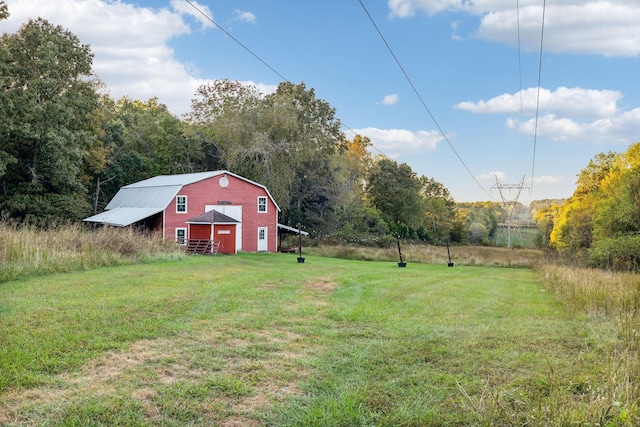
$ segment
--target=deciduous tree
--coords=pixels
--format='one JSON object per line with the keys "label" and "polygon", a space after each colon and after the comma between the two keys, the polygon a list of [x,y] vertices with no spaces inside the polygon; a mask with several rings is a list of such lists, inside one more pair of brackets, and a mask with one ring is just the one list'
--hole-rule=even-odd
{"label": "deciduous tree", "polygon": [[0,1],[0,21],[8,18],[9,16],[8,6],[6,5],[5,1]]}
{"label": "deciduous tree", "polygon": [[25,23],[16,34],[4,34],[0,39],[0,59],[2,75],[0,81],[0,134],[2,150],[0,161],[4,171],[0,209],[13,216],[21,218],[39,217],[79,218],[89,210],[86,195],[87,190],[81,179],[83,162],[95,138],[91,131],[91,114],[96,107],[98,98],[91,77],[92,54],[88,45],[82,44],[75,35],[59,26],[54,26],[42,18]]}
{"label": "deciduous tree", "polygon": [[423,213],[420,181],[413,170],[406,163],[400,164],[385,157],[378,157],[368,177],[367,193],[374,206],[381,212],[393,231],[404,237],[415,237],[411,235],[423,224]]}

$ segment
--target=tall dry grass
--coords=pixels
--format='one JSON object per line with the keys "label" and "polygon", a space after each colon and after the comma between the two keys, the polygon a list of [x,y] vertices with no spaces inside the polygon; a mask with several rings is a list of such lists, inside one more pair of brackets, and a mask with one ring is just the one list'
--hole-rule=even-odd
{"label": "tall dry grass", "polygon": [[599,312],[605,315],[617,314],[621,312],[637,311],[640,298],[640,275],[633,273],[608,271],[595,269],[574,267],[551,264],[540,264],[537,269],[542,276],[548,288],[552,290],[565,302],[577,310],[590,313]]}
{"label": "tall dry grass", "polygon": [[[481,265],[505,267],[532,267],[541,260],[543,256],[541,251],[532,249],[474,246],[451,246],[447,252],[447,246],[442,246],[401,243],[400,249],[403,260],[408,263],[449,264],[449,258],[454,265]],[[327,245],[307,248],[303,248],[303,252],[318,255],[357,260],[386,261],[399,261],[399,253],[397,245],[385,248],[373,247],[362,247],[354,245]]]}
{"label": "tall dry grass", "polygon": [[593,315],[617,319],[617,333],[632,350],[640,349],[640,275],[634,273],[609,271],[549,264],[540,264],[537,269],[545,281],[546,287],[553,291],[566,304],[574,310]]}
{"label": "tall dry grass", "polygon": [[[602,354],[608,361],[609,371],[602,373],[609,379],[606,389],[598,391],[603,397],[619,403],[620,407],[637,414],[640,407],[640,360],[638,356],[640,349],[640,275],[626,272],[617,272],[544,263],[535,267],[543,279],[547,288],[553,291],[562,302],[575,311],[597,318],[615,325],[612,331],[617,343],[608,354]],[[637,425],[633,420],[627,424],[610,424],[613,425]]]}
{"label": "tall dry grass", "polygon": [[175,244],[163,242],[159,236],[141,234],[129,228],[124,229],[108,227],[92,230],[77,224],[69,224],[47,229],[30,226],[21,226],[0,222],[0,282],[6,281],[26,276],[93,268],[102,266],[133,263],[159,258],[174,258],[180,256],[181,252]]}

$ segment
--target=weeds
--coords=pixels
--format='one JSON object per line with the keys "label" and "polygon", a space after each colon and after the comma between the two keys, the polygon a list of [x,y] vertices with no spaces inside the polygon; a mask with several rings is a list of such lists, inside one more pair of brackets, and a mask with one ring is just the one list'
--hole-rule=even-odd
{"label": "weeds", "polygon": [[611,334],[618,338],[618,343],[609,353],[602,356],[607,362],[602,377],[608,379],[598,388],[590,388],[589,392],[602,399],[613,403],[602,411],[599,417],[593,420],[594,425],[636,425],[638,421],[638,406],[640,402],[640,360],[637,355],[640,350],[640,275],[631,273],[572,267],[549,264],[541,264],[537,268],[545,283],[570,309],[577,313],[583,313],[593,319],[599,319],[603,322],[610,321],[614,326]]}
{"label": "weeds", "polygon": [[[542,252],[534,249],[512,248],[484,246],[451,246],[448,252],[446,246],[441,246],[417,244],[402,244],[401,249],[404,261],[418,263],[448,265],[450,255],[453,265],[478,265],[504,267],[532,267],[542,259]],[[400,258],[396,245],[383,248],[377,247],[363,247],[352,245],[331,245],[306,248],[303,250],[310,254],[346,259],[369,261],[396,261]]]}
{"label": "weeds", "polygon": [[180,252],[175,244],[163,242],[160,236],[138,233],[130,228],[101,227],[93,231],[80,225],[62,225],[49,230],[26,225],[18,226],[0,222],[0,283],[20,277],[88,269],[104,266],[136,263],[154,259],[167,259],[179,257]]}

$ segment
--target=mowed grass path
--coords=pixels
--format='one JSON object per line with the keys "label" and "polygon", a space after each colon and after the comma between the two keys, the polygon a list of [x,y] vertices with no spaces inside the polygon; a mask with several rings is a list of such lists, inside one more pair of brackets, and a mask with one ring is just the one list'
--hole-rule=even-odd
{"label": "mowed grass path", "polygon": [[402,269],[392,262],[366,262],[308,256],[303,265],[287,254],[242,254],[211,257],[194,256],[178,261],[118,267],[28,279],[0,284],[0,425],[210,425],[233,426],[285,425],[307,426],[543,425],[563,425],[610,421],[616,393],[607,391],[611,355],[616,343],[612,324],[568,313],[543,286],[534,272],[526,269],[411,264]]}

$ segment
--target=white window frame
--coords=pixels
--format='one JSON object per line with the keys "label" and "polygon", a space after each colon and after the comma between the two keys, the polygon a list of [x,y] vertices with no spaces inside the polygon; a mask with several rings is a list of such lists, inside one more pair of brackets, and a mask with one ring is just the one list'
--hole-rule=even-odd
{"label": "white window frame", "polygon": [[[187,213],[187,196],[185,195],[177,195],[176,198],[176,213],[180,214],[185,213]],[[180,210],[180,206],[184,206],[184,210]],[[184,202],[179,201],[184,198]]]}
{"label": "white window frame", "polygon": [[[175,239],[177,243],[183,246],[187,246],[187,228],[181,227],[175,229]],[[185,234],[183,238],[181,243],[179,235],[181,231]]]}
{"label": "white window frame", "polygon": [[[267,213],[268,209],[267,207],[268,205],[266,196],[258,196],[258,200],[257,205],[258,213]],[[263,202],[263,203],[260,202],[264,201]],[[263,208],[263,210],[260,209]]]}

